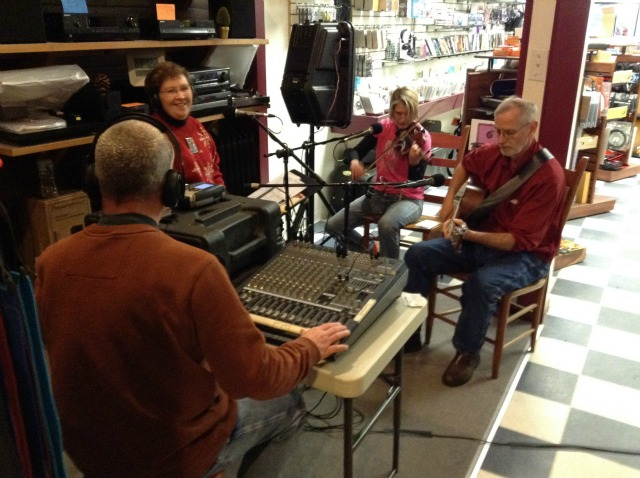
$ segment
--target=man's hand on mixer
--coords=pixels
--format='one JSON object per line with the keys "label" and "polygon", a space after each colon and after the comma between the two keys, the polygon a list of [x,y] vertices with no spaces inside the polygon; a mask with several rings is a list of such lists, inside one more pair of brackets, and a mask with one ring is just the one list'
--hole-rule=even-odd
{"label": "man's hand on mixer", "polygon": [[312,341],[317,347],[321,354],[321,358],[324,359],[336,353],[344,352],[348,349],[348,345],[339,343],[339,341],[350,335],[350,330],[345,326],[337,322],[326,323],[306,330],[300,335]]}

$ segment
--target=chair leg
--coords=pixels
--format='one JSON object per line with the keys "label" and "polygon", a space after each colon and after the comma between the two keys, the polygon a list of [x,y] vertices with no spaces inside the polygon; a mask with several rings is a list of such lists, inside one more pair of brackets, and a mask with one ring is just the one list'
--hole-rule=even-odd
{"label": "chair leg", "polygon": [[431,337],[433,326],[436,302],[436,296],[437,296],[435,283],[431,290],[429,291],[427,307],[428,312],[426,320],[426,325],[425,344],[429,345]]}
{"label": "chair leg", "polygon": [[495,343],[493,344],[492,371],[492,379],[497,379],[499,375],[499,371],[501,363],[502,356],[507,325],[507,319],[509,314],[511,299],[511,294],[507,294],[500,300],[499,312],[497,318],[497,325],[495,339]]}
{"label": "chair leg", "polygon": [[531,353],[535,352],[536,343],[537,339],[537,331],[542,321],[546,304],[546,296],[548,284],[548,279],[544,286],[537,291],[537,303],[538,305],[534,311],[534,316],[532,320],[532,330],[530,344]]}
{"label": "chair leg", "polygon": [[370,224],[369,222],[365,220],[363,226],[363,239],[361,245],[366,249],[364,250],[369,250],[370,242]]}

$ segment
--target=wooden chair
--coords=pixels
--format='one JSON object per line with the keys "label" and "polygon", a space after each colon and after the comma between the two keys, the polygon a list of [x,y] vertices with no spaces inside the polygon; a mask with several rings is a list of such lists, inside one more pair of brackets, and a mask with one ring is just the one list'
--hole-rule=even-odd
{"label": "wooden chair", "polygon": [[[443,149],[454,150],[456,153],[453,158],[447,158],[432,156],[430,163],[433,166],[437,166],[446,168],[453,171],[464,156],[468,150],[468,143],[470,131],[470,126],[468,125],[462,129],[460,136],[444,133],[434,132],[430,133],[432,144],[432,150]],[[423,199],[428,202],[432,202],[442,204],[444,198],[442,196],[430,194],[427,190]],[[451,179],[447,177],[444,184],[448,186]]]}
{"label": "wooden chair", "polygon": [[[455,156],[452,158],[431,157],[430,165],[444,167],[453,170],[465,155],[467,150],[470,127],[468,125],[463,128],[460,136],[446,133],[434,132],[430,133],[432,144],[432,150],[437,149],[446,149],[455,151]],[[433,223],[438,220],[432,216],[422,215],[417,222],[405,225],[403,229],[420,232],[422,236],[422,240],[437,237],[441,234],[441,226]],[[364,215],[364,239],[368,244],[369,238],[370,225],[378,222],[380,215]],[[443,200],[443,196],[431,194],[427,191],[424,195],[424,201],[442,204]],[[445,181],[445,185],[449,184],[450,180],[448,177]],[[428,225],[424,225],[424,221],[429,221]]]}
{"label": "wooden chair", "polygon": [[[530,351],[534,353],[537,336],[537,331],[544,314],[548,283],[548,276],[528,286],[514,291],[503,296],[500,301],[496,316],[496,331],[494,337],[486,337],[486,341],[493,345],[492,372],[492,378],[497,379],[502,357],[503,349],[509,346],[523,338],[530,337]],[[457,315],[461,310],[460,304],[445,310],[436,311],[438,294],[459,302],[461,286],[469,274],[452,274],[453,283],[446,285],[440,285],[436,282],[429,294],[428,303],[428,313],[426,323],[426,344],[430,341],[434,320],[438,319],[455,326]],[[560,224],[564,224],[574,201],[579,183],[587,164],[588,159],[584,157],[578,160],[575,170],[564,169],[566,189],[563,213]],[[528,328],[512,337],[507,337],[507,326],[519,318],[526,318],[529,323]]]}

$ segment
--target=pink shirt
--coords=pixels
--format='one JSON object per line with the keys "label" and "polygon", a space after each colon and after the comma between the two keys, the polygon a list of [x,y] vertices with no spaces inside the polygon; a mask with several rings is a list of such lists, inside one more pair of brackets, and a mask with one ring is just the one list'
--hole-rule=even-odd
{"label": "pink shirt", "polygon": [[[373,136],[377,137],[376,156],[377,160],[376,165],[376,182],[406,182],[409,178],[409,162],[407,154],[402,154],[393,147],[396,140],[397,126],[389,119],[387,118],[381,121],[383,128],[382,132]],[[424,195],[424,187],[396,189],[392,187],[380,185],[375,185],[373,188],[386,194],[399,195],[411,199],[423,199]],[[425,141],[421,148],[426,155],[431,151],[431,139],[429,133],[425,131],[424,137]]]}

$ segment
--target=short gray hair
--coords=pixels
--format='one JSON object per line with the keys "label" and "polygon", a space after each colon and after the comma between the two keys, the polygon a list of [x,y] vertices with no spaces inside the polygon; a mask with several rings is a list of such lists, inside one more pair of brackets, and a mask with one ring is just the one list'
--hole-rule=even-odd
{"label": "short gray hair", "polygon": [[172,166],[174,154],[174,149],[171,142],[162,131],[152,124],[142,120],[132,119],[118,122],[100,134],[95,147],[95,170],[102,194],[118,202],[128,198],[139,198],[144,199],[160,192],[167,172]]}
{"label": "short gray hair", "polygon": [[501,102],[494,112],[494,116],[517,108],[520,112],[521,119],[523,124],[527,124],[537,120],[538,116],[538,108],[536,104],[516,96],[510,96]]}

